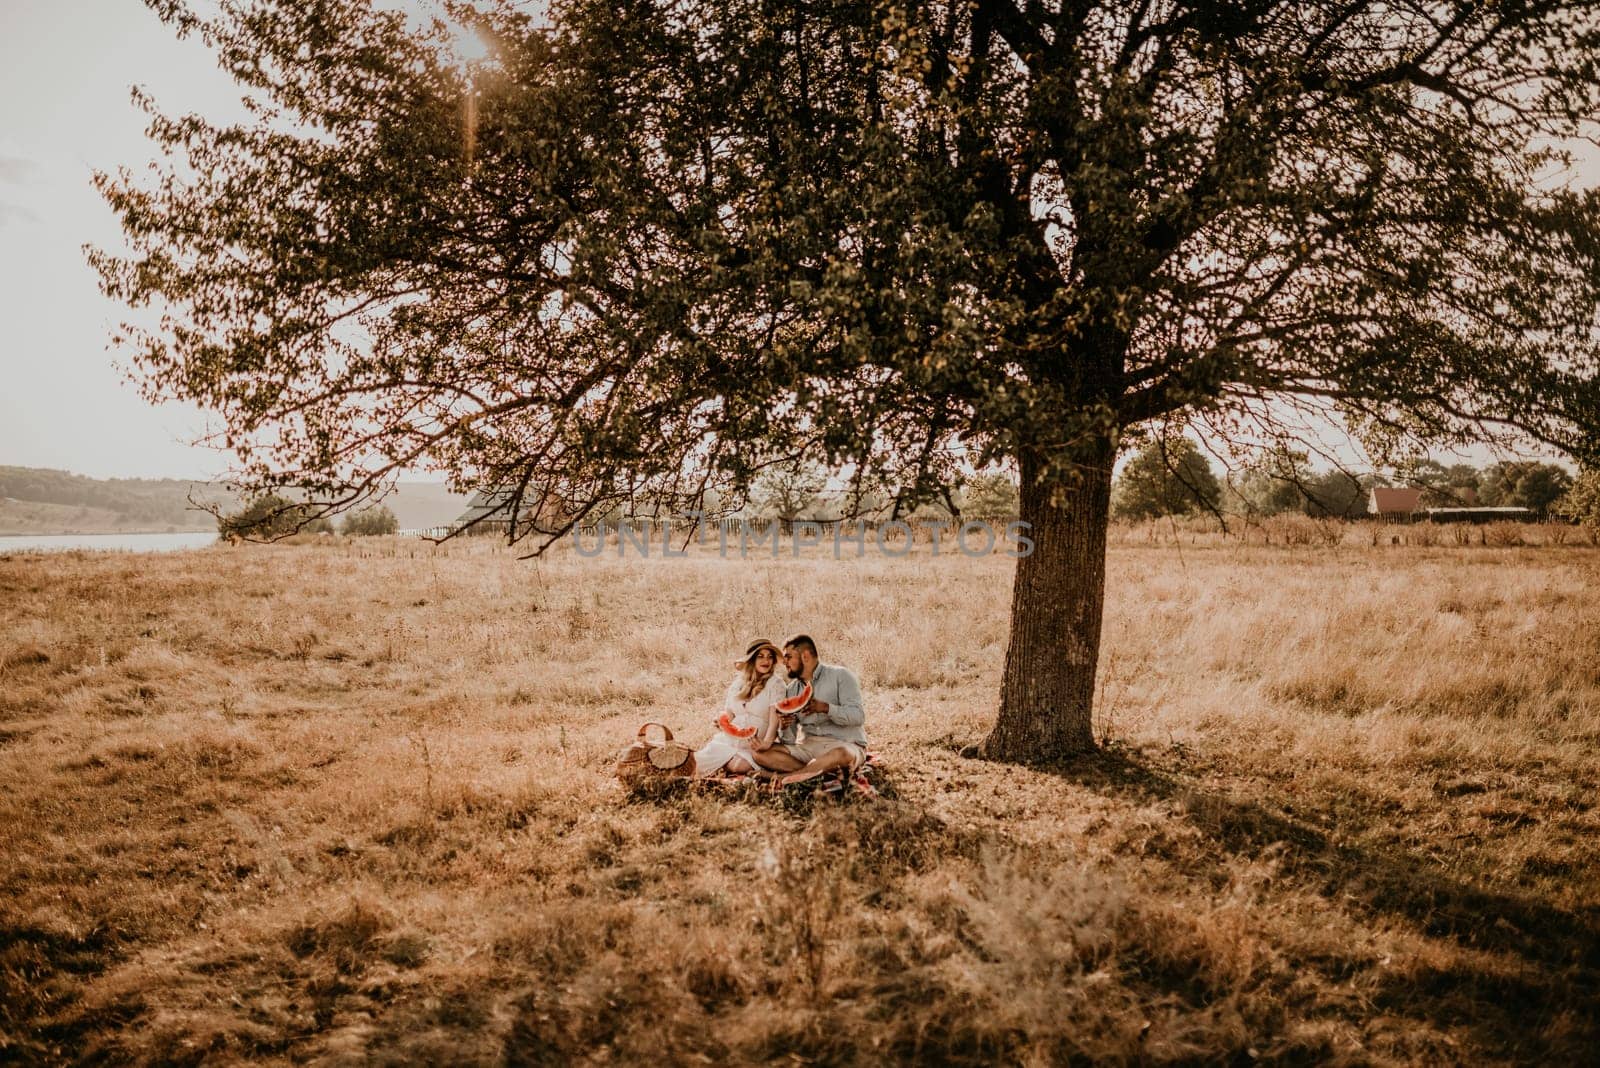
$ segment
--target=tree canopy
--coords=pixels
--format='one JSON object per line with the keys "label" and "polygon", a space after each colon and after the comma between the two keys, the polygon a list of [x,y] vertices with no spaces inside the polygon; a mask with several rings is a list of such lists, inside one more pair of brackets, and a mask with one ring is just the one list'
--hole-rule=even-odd
{"label": "tree canopy", "polygon": [[230,1],[204,20],[173,0],[155,3],[180,30],[201,33],[256,102],[260,121],[232,128],[152,112],[152,134],[175,162],[154,187],[130,173],[100,179],[136,250],[130,258],[95,253],[110,293],[170,312],[160,330],[125,334],[152,393],[194,399],[224,414],[230,443],[260,485],[294,482],[349,493],[404,466],[436,465],[465,485],[512,482],[551,531],[598,498],[641,493],[685,503],[707,482],[747,485],[759,466],[809,447],[831,462],[891,470],[897,489],[926,496],[960,474],[951,457],[1031,454],[1039,471],[1070,477],[1079,445],[1194,409],[1222,424],[1273,397],[1335,402],[1371,437],[1476,438],[1506,424],[1571,451],[1593,444],[1594,194],[1535,181],[1559,161],[1559,141],[1595,115],[1594,12],[1583,4],[920,5],[710,2],[677,6],[558,1],[541,24],[510,3],[489,5],[478,21],[495,61],[468,71],[451,62],[444,33],[356,0],[308,5]]}
{"label": "tree canopy", "polygon": [[1590,459],[1600,454],[1596,322],[1600,243],[1596,193],[1562,181],[1566,145],[1600,114],[1596,8],[1588,3],[1367,2],[926,4],[865,0],[697,0],[676,4],[555,0],[540,21],[511,1],[447,8],[491,44],[492,61],[466,65],[450,57],[450,31],[359,0],[220,0],[207,18],[177,0],[148,0],[180,31],[201,34],[254,102],[256,121],[232,127],[151,111],[151,133],[172,161],[154,180],[128,172],[99,177],[133,251],[91,253],[110,296],[162,310],[160,326],[123,332],[151,397],[189,399],[220,414],[245,482],[261,490],[297,484],[338,505],[358,502],[408,467],[442,470],[462,488],[495,485],[536,543],[625,500],[687,510],[712,486],[734,508],[764,468],[801,457],[884,481],[905,505],[936,498],[991,461],[1013,462],[1038,551],[1020,562],[995,753],[1066,753],[1089,743],[1111,465],[1125,430],[1197,420],[1225,437],[1301,410],[1338,414],[1376,451],[1515,433]]}

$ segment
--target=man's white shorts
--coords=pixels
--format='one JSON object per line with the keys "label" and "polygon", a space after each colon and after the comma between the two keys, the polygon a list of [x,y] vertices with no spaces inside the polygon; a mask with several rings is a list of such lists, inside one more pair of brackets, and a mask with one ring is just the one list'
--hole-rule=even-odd
{"label": "man's white shorts", "polygon": [[837,738],[819,735],[810,737],[801,742],[786,744],[785,748],[795,759],[808,763],[834,750],[842,748],[849,753],[851,772],[859,769],[865,758],[865,750],[854,743]]}

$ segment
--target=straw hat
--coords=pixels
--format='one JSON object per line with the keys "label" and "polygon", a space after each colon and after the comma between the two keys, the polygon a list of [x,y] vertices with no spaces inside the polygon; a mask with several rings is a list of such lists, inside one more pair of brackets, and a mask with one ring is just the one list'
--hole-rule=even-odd
{"label": "straw hat", "polygon": [[744,655],[734,661],[735,665],[741,667],[754,660],[762,649],[769,648],[773,651],[775,659],[782,660],[781,650],[772,641],[765,639],[757,639],[749,644]]}

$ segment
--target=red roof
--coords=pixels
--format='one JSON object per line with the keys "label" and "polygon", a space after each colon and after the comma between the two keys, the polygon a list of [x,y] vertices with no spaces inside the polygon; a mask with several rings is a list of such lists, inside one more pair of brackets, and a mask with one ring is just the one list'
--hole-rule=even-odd
{"label": "red roof", "polygon": [[1394,488],[1372,487],[1372,510],[1378,514],[1401,513],[1410,513],[1418,509],[1422,490],[1415,488]]}

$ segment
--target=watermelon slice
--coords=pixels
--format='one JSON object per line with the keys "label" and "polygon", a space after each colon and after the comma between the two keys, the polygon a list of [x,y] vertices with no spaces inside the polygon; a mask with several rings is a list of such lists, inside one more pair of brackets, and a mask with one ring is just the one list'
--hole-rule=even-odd
{"label": "watermelon slice", "polygon": [[725,711],[718,719],[717,723],[721,730],[733,736],[741,738],[752,737],[756,732],[756,727],[740,728],[735,726],[729,714]]}
{"label": "watermelon slice", "polygon": [[793,714],[804,708],[811,700],[813,691],[810,683],[806,683],[800,693],[792,697],[779,701],[776,706],[779,712],[785,714]]}

